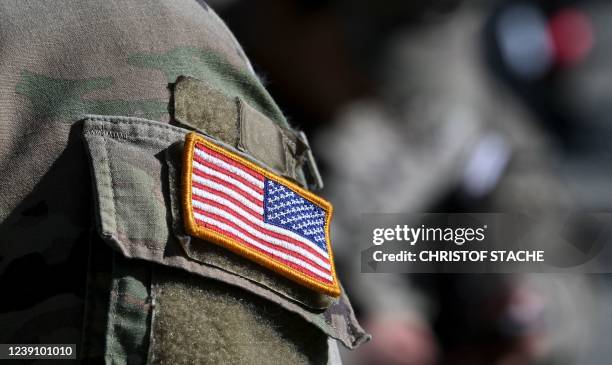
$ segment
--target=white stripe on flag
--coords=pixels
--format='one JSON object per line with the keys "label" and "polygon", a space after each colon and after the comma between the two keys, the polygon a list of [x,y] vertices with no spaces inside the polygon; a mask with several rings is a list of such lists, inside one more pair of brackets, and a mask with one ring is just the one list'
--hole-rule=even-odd
{"label": "white stripe on flag", "polygon": [[[258,187],[263,188],[264,184],[263,181],[256,178],[250,174],[245,172],[241,169],[213,156],[208,154],[201,150],[196,147],[194,151],[197,155],[203,159],[235,174],[245,179],[253,184]],[[196,162],[194,160],[194,165]]]}

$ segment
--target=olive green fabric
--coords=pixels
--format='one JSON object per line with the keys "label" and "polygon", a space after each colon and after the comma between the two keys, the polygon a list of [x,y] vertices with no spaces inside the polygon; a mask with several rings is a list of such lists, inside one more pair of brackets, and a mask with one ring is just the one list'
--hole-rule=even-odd
{"label": "olive green fabric", "polygon": [[184,76],[180,76],[173,85],[174,117],[176,121],[235,147],[262,163],[269,169],[302,185],[306,184],[302,170],[305,156],[309,148],[297,135],[292,129],[282,127],[248,103],[241,97],[234,97],[214,88],[206,81]]}
{"label": "olive green fabric", "polygon": [[239,99],[230,97],[204,83],[189,77],[179,77],[174,86],[174,118],[179,122],[209,135],[217,138],[231,145],[237,145],[239,138]]}
{"label": "olive green fabric", "polygon": [[149,263],[130,260],[120,257],[118,253],[114,253],[113,268],[113,280],[110,295],[109,309],[107,323],[105,359],[107,363],[118,364],[146,364],[149,346],[151,312],[150,267]]}
{"label": "olive green fabric", "polygon": [[261,83],[252,73],[242,67],[237,67],[217,53],[194,47],[178,47],[169,51],[160,53],[153,53],[149,52],[133,54],[128,58],[128,63],[139,68],[157,69],[163,73],[168,83],[172,83],[180,76],[190,76],[200,80],[205,80],[214,88],[222,91],[231,98],[241,97],[275,122],[284,127],[288,126],[287,122],[283,115]]}
{"label": "olive green fabric", "polygon": [[326,364],[328,351],[327,336],[317,328],[293,313],[272,302],[235,287],[229,286],[213,280],[201,280],[195,276],[167,269],[160,268],[154,271],[154,286],[155,314],[153,326],[154,331],[151,362],[163,364],[271,364]]}
{"label": "olive green fabric", "polygon": [[[248,103],[241,102],[240,143],[240,147],[249,154],[260,160],[265,162],[269,167],[287,177],[295,178],[296,174],[296,168],[301,170],[301,161],[296,164],[296,139],[293,133],[282,129],[252,107]],[[301,156],[297,156],[298,161]]]}

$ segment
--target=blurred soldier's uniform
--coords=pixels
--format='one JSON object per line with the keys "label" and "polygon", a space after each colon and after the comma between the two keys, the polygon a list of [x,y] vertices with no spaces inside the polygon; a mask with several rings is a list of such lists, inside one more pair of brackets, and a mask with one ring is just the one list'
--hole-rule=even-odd
{"label": "blurred soldier's uniform", "polygon": [[[306,147],[296,148],[303,140],[294,133],[253,72],[239,45],[214,12],[202,1],[0,2],[0,294],[0,343],[76,343],[82,359],[103,359],[109,363],[169,363],[320,364],[334,362],[335,338],[351,349],[369,337],[361,329],[344,294],[337,298],[314,292],[224,249],[185,235],[178,200],[181,164],[180,153],[185,134],[192,129],[238,149],[300,185],[309,187],[302,168],[310,162]],[[280,128],[285,131],[281,140],[272,132]]]}
{"label": "blurred soldier's uniform", "polygon": [[[561,228],[579,228],[564,215],[579,206],[555,170],[555,152],[552,142],[533,118],[518,101],[497,84],[483,62],[481,32],[486,12],[481,5],[467,4],[445,16],[408,28],[394,37],[378,70],[381,79],[380,98],[356,102],[342,110],[330,129],[323,130],[313,144],[329,168],[326,184],[327,194],[344,214],[336,219],[335,229],[338,257],[346,259],[346,267],[354,266],[346,282],[355,294],[355,304],[368,315],[419,321],[419,317],[429,317],[448,322],[441,336],[454,347],[473,346],[479,341],[486,344],[500,337],[508,343],[544,331],[554,358],[573,363],[569,355],[585,348],[588,322],[578,308],[592,306],[592,294],[584,277],[551,275],[511,276],[456,275],[443,277],[427,278],[426,287],[436,293],[430,296],[415,288],[415,283],[390,274],[359,274],[359,255],[355,249],[359,231],[354,228],[364,212],[517,212],[540,218],[546,217],[548,225],[539,228],[544,239],[554,241]],[[540,298],[511,302],[517,287],[537,292]],[[467,363],[492,363],[492,359],[470,358],[471,354],[463,353],[461,359]],[[501,298],[508,301],[494,313],[484,307]],[[515,316],[518,307],[528,308],[530,316]]]}

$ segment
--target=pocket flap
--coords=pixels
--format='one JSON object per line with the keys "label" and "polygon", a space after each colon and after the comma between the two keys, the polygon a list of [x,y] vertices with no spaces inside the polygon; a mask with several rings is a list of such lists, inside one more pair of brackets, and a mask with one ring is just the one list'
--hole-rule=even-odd
{"label": "pocket flap", "polygon": [[300,315],[332,337],[338,339],[351,348],[366,340],[368,336],[356,321],[351,307],[345,295],[335,299],[299,286],[251,262],[217,246],[196,241],[184,233],[180,212],[177,206],[181,170],[180,153],[188,130],[144,119],[121,117],[91,116],[84,121],[83,131],[85,142],[90,158],[94,188],[97,224],[101,236],[113,247],[129,258],[140,259],[183,270],[245,289],[278,304],[287,309]]}

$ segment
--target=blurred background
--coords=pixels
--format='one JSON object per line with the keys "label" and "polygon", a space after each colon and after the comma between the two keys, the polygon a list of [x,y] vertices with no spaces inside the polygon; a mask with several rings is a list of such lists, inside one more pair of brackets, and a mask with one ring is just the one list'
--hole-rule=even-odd
{"label": "blurred background", "polygon": [[514,212],[549,217],[541,235],[545,239],[560,230],[580,241],[593,236],[592,227],[567,217],[570,211],[607,212],[611,210],[612,112],[612,5],[609,1],[309,0],[209,0],[244,47],[254,67],[293,125],[307,132],[325,182],[322,194],[336,205],[332,234],[338,270],[364,326],[375,336],[372,341],[353,353],[342,353],[345,364],[500,364],[611,364],[612,353],[612,275],[525,274],[521,275],[401,275],[360,273],[356,234],[362,213],[475,212]]}

